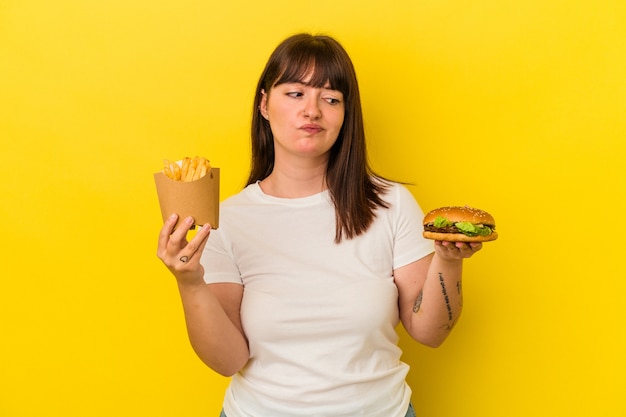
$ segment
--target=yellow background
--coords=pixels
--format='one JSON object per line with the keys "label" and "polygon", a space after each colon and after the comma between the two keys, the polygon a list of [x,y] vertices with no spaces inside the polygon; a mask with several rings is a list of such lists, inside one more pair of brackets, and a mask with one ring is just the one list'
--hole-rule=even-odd
{"label": "yellow background", "polygon": [[416,184],[410,188],[425,210],[448,204],[473,204],[495,215],[501,236],[465,265],[465,314],[446,344],[432,351],[402,338],[418,415],[431,417],[626,416],[624,350],[624,229],[626,166],[626,3],[622,0],[505,0],[275,1],[3,0],[0,4],[0,217],[2,224],[0,311],[0,416],[217,416],[227,381],[202,365],[188,345],[175,282],[155,256],[160,218],[152,176],[164,159],[206,154],[222,171],[222,199],[241,188],[248,169],[248,133],[253,90],[266,58],[280,40],[297,31],[325,32],[337,37],[351,53],[359,74],[372,163],[381,174]]}

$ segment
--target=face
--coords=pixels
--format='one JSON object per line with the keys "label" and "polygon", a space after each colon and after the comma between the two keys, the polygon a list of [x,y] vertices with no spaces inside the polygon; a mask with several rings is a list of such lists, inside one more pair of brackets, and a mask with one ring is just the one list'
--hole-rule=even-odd
{"label": "face", "polygon": [[343,93],[327,88],[316,88],[306,85],[306,80],[302,83],[288,83],[277,85],[268,92],[262,91],[260,110],[262,116],[268,120],[274,137],[275,157],[279,158],[289,155],[302,157],[327,158],[328,152],[336,141],[343,123],[345,111]]}

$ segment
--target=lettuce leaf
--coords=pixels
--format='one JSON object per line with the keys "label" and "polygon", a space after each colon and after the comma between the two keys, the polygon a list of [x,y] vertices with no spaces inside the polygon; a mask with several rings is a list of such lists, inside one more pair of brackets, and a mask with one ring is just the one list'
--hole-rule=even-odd
{"label": "lettuce leaf", "polygon": [[492,229],[490,227],[483,225],[476,225],[469,222],[453,222],[448,220],[442,216],[438,216],[433,222],[433,225],[438,228],[444,228],[454,226],[462,233],[468,236],[486,236],[492,233]]}
{"label": "lettuce leaf", "polygon": [[485,236],[491,234],[492,230],[487,226],[482,226],[475,225],[469,222],[458,222],[454,224],[463,234],[470,236],[477,236],[475,235]]}
{"label": "lettuce leaf", "polygon": [[434,220],[433,225],[438,228],[443,228],[448,227],[453,225],[453,222],[450,221],[441,216],[439,216]]}

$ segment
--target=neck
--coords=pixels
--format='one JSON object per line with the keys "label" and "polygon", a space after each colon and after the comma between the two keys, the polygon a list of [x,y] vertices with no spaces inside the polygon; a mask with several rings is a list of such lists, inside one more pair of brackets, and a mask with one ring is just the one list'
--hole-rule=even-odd
{"label": "neck", "polygon": [[259,183],[264,193],[277,197],[286,198],[299,198],[317,194],[327,189],[326,180],[326,164],[322,165],[305,167],[296,167],[292,166],[288,167],[281,165],[276,165],[270,175]]}

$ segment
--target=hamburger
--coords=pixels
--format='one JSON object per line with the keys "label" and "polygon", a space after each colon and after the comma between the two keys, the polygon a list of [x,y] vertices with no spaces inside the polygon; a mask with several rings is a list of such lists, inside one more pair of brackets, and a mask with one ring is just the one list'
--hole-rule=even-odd
{"label": "hamburger", "polygon": [[479,209],[466,206],[449,206],[435,209],[427,213],[423,220],[424,231],[423,236],[428,239],[443,241],[460,242],[480,242],[491,241],[497,239],[498,235],[495,229],[495,221],[491,214]]}

